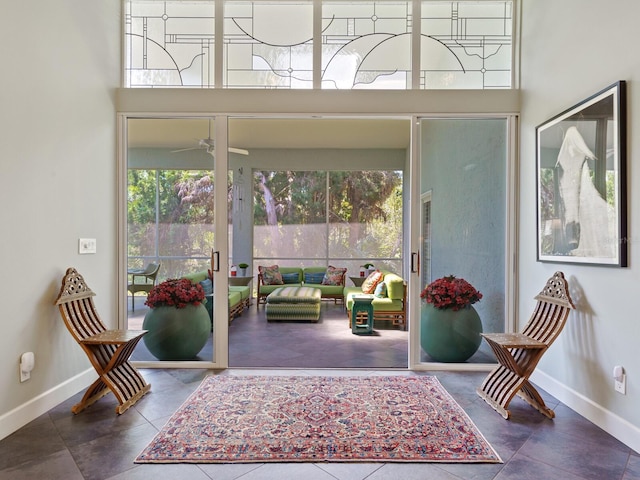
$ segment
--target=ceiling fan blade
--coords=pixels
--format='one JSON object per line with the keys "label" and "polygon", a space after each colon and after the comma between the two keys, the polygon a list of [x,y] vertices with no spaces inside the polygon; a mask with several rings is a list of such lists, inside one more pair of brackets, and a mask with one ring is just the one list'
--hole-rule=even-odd
{"label": "ceiling fan blade", "polygon": [[191,147],[189,148],[180,149],[172,151],[171,152],[171,153],[175,153],[187,151],[201,149],[201,147]]}
{"label": "ceiling fan blade", "polygon": [[249,155],[249,154],[248,150],[238,148],[230,147],[228,149],[229,152],[234,153],[245,155]]}

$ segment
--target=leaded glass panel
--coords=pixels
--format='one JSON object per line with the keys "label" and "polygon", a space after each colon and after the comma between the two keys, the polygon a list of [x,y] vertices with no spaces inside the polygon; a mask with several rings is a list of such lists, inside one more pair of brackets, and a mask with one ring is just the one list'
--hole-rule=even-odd
{"label": "leaded glass panel", "polygon": [[436,2],[426,1],[422,3],[421,22],[420,89],[490,89],[511,87],[512,41],[512,12],[513,6],[511,1],[490,2]]}
{"label": "leaded glass panel", "polygon": [[215,1],[146,1],[136,0],[125,4],[125,25],[126,47],[125,87],[214,87],[214,21]]}
{"label": "leaded glass panel", "polygon": [[356,2],[323,2],[322,9],[322,89],[411,89],[411,31],[412,21],[411,2],[397,2],[360,1]]}
{"label": "leaded glass panel", "polygon": [[313,5],[311,1],[289,2],[241,1],[243,2],[225,2],[224,27],[224,48],[223,85],[228,88],[264,88],[309,89],[313,87]]}

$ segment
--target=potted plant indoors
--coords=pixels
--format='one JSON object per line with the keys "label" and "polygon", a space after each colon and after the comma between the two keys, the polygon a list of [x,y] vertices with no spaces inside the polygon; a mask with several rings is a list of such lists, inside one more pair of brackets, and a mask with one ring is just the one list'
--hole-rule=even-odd
{"label": "potted plant indoors", "polygon": [[246,263],[239,263],[238,266],[240,268],[241,272],[241,276],[246,276],[246,269],[247,269],[249,265]]}
{"label": "potted plant indoors", "polygon": [[360,267],[364,269],[365,275],[362,276],[367,276],[374,271],[375,271],[375,268],[373,264],[371,263],[365,263]]}
{"label": "potted plant indoors", "polygon": [[145,303],[150,309],[145,316],[142,328],[149,331],[142,339],[149,351],[160,360],[186,360],[195,358],[207,342],[211,329],[211,322],[207,311],[204,305],[205,295],[203,288],[199,283],[193,283],[188,279],[168,279],[152,288]]}
{"label": "potted plant indoors", "polygon": [[421,345],[424,351],[434,360],[444,362],[464,362],[477,351],[481,343],[482,323],[478,314],[473,305],[482,298],[482,294],[464,279],[450,275],[438,279],[429,284],[421,293],[422,302],[420,332]]}

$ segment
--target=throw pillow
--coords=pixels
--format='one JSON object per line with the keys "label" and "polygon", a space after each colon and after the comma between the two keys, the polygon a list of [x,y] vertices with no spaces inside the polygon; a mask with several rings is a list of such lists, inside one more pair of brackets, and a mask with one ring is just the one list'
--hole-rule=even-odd
{"label": "throw pillow", "polygon": [[370,294],[374,292],[376,287],[383,279],[383,274],[378,269],[369,275],[365,280],[362,285],[362,292],[366,294]]}
{"label": "throw pillow", "polygon": [[208,313],[211,320],[213,320],[213,283],[211,279],[206,279],[198,283],[203,287],[206,303],[204,303],[206,309]]}
{"label": "throw pillow", "polygon": [[344,285],[344,279],[347,269],[345,268],[337,268],[330,265],[324,275],[321,285],[329,285],[340,286]]}
{"label": "throw pillow", "polygon": [[284,284],[295,284],[300,283],[299,274],[300,273],[295,272],[293,273],[281,273],[282,278]]}
{"label": "throw pillow", "polygon": [[279,270],[279,265],[274,265],[269,267],[259,266],[259,272],[262,276],[262,281],[264,285],[280,285],[284,284],[282,276]]}
{"label": "throw pillow", "polygon": [[379,298],[383,298],[387,296],[387,291],[386,284],[383,280],[375,287],[374,296]]}
{"label": "throw pillow", "polygon": [[321,284],[324,277],[324,273],[323,272],[315,273],[306,273],[305,271],[304,278],[304,283],[315,284]]}
{"label": "throw pillow", "polygon": [[211,295],[213,292],[213,283],[210,279],[206,279],[199,282],[200,284],[203,288],[205,296],[207,295]]}

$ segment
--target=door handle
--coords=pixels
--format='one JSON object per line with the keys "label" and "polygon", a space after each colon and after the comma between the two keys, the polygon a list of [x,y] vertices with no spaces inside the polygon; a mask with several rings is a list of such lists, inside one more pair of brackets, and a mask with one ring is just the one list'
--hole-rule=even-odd
{"label": "door handle", "polygon": [[219,267],[220,260],[220,256],[219,258],[220,252],[218,251],[213,251],[213,249],[212,248],[211,259],[211,270],[216,272],[220,271],[220,265]]}
{"label": "door handle", "polygon": [[419,273],[419,272],[420,262],[419,264],[420,257],[419,252],[412,252],[411,257],[411,272],[414,273]]}

